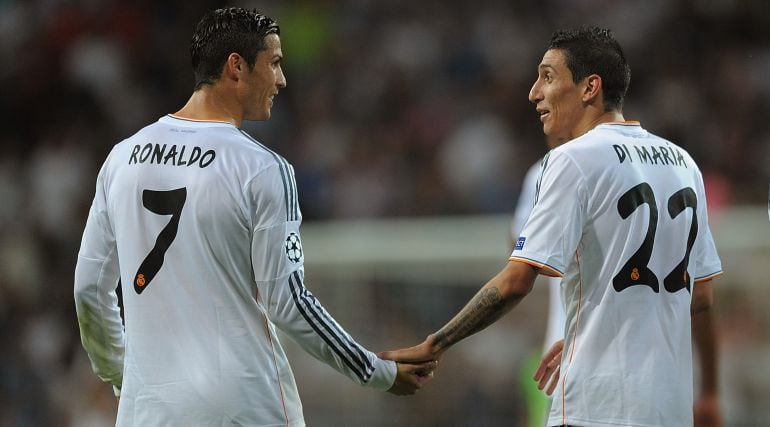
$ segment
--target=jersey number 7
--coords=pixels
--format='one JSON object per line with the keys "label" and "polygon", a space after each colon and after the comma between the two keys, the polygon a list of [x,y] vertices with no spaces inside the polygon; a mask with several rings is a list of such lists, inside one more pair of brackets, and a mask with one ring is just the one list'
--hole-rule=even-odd
{"label": "jersey number 7", "polygon": [[137,294],[141,294],[147,287],[158,272],[163,264],[166,252],[177,235],[180,216],[186,200],[186,187],[166,191],[144,190],[142,194],[143,207],[158,215],[171,215],[170,221],[161,231],[157,238],[154,246],[139,267],[134,279],[134,289]]}
{"label": "jersey number 7", "polygon": [[[645,182],[632,188],[620,197],[617,207],[621,218],[626,219],[638,208],[644,204],[648,204],[650,212],[647,232],[645,238],[640,247],[623,266],[613,279],[614,290],[620,292],[633,285],[646,285],[652,288],[654,292],[659,293],[659,279],[648,266],[654,245],[658,218],[658,210],[654,193],[650,185]],[[697,198],[693,188],[687,187],[676,192],[668,199],[667,208],[670,218],[673,220],[687,208],[692,208],[693,213],[684,257],[664,279],[664,289],[671,293],[684,289],[691,290],[687,273],[690,254],[697,235],[698,226],[696,210],[697,206]]]}

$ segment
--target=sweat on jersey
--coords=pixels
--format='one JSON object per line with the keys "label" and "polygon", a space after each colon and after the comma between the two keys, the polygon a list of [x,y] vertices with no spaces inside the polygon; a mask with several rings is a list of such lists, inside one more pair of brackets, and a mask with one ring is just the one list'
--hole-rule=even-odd
{"label": "sweat on jersey", "polygon": [[[114,147],[100,171],[76,266],[74,292],[81,339],[97,375],[120,390],[117,426],[220,426],[225,424],[263,426],[304,426],[301,402],[290,366],[276,335],[276,327],[298,343],[304,350],[361,385],[386,390],[395,382],[395,362],[381,360],[350,337],[303,284],[303,256],[299,228],[302,219],[292,165],[229,122],[195,121],[167,115]],[[125,323],[123,328],[115,291],[119,279],[122,283]]]}
{"label": "sweat on jersey", "polygon": [[690,306],[693,286],[721,274],[721,266],[709,228],[702,176],[696,164],[685,150],[644,130],[637,122],[601,124],[584,135],[552,150],[545,158],[534,208],[516,243],[510,259],[535,265],[548,275],[563,276],[561,291],[567,317],[560,383],[556,388],[548,425],[637,426],[693,426],[693,386],[691,341]]}

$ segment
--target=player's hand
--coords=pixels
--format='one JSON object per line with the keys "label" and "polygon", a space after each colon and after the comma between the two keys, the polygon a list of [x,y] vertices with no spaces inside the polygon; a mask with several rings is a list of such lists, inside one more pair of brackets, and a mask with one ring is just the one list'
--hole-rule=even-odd
{"label": "player's hand", "polygon": [[437,362],[432,361],[423,363],[415,364],[397,363],[397,375],[394,383],[388,391],[389,392],[396,395],[411,395],[415,393],[433,378],[434,372]]}
{"label": "player's hand", "polygon": [[550,396],[554,391],[559,379],[560,373],[560,368],[564,344],[564,340],[559,340],[545,353],[534,375],[533,379],[538,382],[538,389],[542,390],[546,388],[545,393]]}
{"label": "player's hand", "polygon": [[696,400],[694,408],[694,427],[723,427],[721,412],[718,400],[718,396],[711,394],[707,395],[702,395]]}
{"label": "player's hand", "polygon": [[420,363],[438,360],[442,352],[436,351],[434,347],[431,343],[431,337],[428,337],[424,342],[415,346],[397,350],[381,352],[377,355],[382,359],[406,363]]}

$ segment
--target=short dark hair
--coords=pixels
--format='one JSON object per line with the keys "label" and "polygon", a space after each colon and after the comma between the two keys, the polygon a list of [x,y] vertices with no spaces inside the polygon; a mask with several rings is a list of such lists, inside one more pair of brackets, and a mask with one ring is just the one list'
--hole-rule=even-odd
{"label": "short dark hair", "polygon": [[250,68],[254,67],[258,53],[265,49],[265,37],[269,34],[280,34],[280,28],[271,18],[254,10],[247,10],[242,8],[230,7],[210,11],[203,16],[197,25],[191,41],[190,50],[195,80],[195,91],[206,84],[211,84],[220,78],[223,65],[231,53],[237,53],[245,59]]}
{"label": "short dark hair", "polygon": [[577,83],[589,75],[596,74],[602,78],[603,88],[603,96],[606,110],[622,110],[624,99],[630,82],[631,72],[620,45],[616,40],[610,30],[594,27],[582,27],[577,29],[559,30],[553,33],[548,49],[560,49],[565,52],[566,64],[572,73],[573,81]]}

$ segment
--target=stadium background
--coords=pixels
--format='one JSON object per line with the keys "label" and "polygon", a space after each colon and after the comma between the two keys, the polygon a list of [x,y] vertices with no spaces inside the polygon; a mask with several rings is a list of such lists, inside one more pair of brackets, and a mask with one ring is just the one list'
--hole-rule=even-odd
{"label": "stadium background", "polygon": [[[277,97],[272,121],[244,125],[250,133],[289,159],[296,168],[303,213],[308,285],[357,339],[374,350],[413,344],[446,321],[504,261],[509,251],[507,228],[525,170],[545,152],[541,128],[527,94],[551,32],[560,27],[597,23],[615,30],[633,69],[625,116],[687,148],[705,173],[713,225],[727,274],[718,282],[716,309],[722,341],[723,407],[728,425],[749,426],[770,418],[770,322],[767,280],[770,257],[770,228],[765,211],[770,179],[770,3],[766,0],[653,0],[642,2],[603,0],[480,1],[332,0],[324,1],[234,1],[227,4],[260,8],[281,24],[288,87]],[[1,0],[0,5],[0,115],[2,119],[0,173],[0,426],[102,426],[114,421],[115,399],[91,372],[79,340],[71,295],[74,263],[98,168],[112,145],[164,114],[175,111],[188,99],[192,85],[187,48],[195,22],[207,8],[227,5],[217,1]],[[359,388],[288,344],[310,426],[527,425],[529,392],[522,387],[532,356],[538,353],[545,320],[545,293],[541,289],[502,323],[462,344],[445,358],[435,381],[415,398],[403,399]]]}

